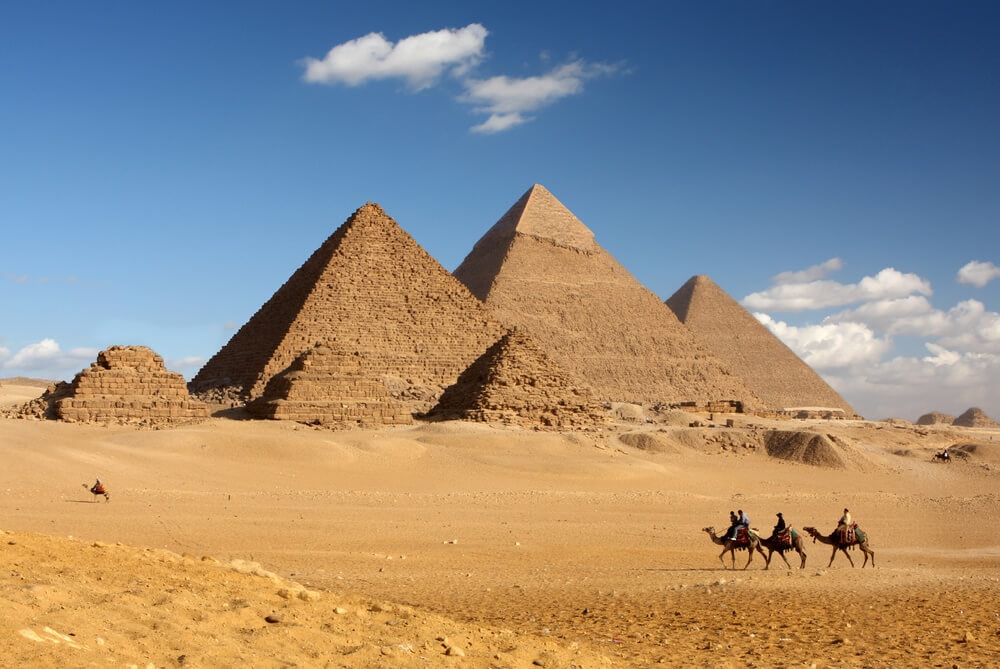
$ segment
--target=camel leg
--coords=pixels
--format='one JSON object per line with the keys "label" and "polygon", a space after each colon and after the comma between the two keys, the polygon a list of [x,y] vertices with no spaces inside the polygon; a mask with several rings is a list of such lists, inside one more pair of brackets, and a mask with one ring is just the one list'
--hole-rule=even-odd
{"label": "camel leg", "polygon": [[872,563],[874,569],[875,564],[874,555],[874,551],[867,549],[862,548],[865,556],[864,561],[862,568],[866,565],[869,559],[870,555]]}
{"label": "camel leg", "polygon": [[779,551],[779,553],[778,553],[782,558],[789,570],[790,569],[791,569],[790,563],[788,561],[784,553],[784,551]]}
{"label": "camel leg", "polygon": [[853,560],[848,552],[846,547],[842,547],[838,550],[844,551],[843,552],[849,561],[853,569],[855,566]]}
{"label": "camel leg", "polygon": [[828,564],[828,568],[832,566],[833,561],[839,549],[835,546],[831,555],[831,558],[829,563]]}
{"label": "camel leg", "polygon": [[726,553],[728,551],[724,549],[718,556],[725,570],[726,567],[725,564],[723,557]]}
{"label": "camel leg", "polygon": [[807,555],[804,550],[799,549],[798,552],[800,556],[801,560],[800,569],[804,569],[806,565],[806,561]]}

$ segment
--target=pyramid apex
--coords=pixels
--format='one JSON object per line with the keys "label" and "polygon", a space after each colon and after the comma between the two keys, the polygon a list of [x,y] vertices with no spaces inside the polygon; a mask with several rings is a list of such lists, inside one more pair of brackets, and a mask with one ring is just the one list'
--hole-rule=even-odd
{"label": "pyramid apex", "polygon": [[552,242],[559,246],[588,251],[593,251],[596,245],[593,232],[547,189],[542,184],[534,184],[496,224],[493,231],[509,230],[516,234],[525,235]]}

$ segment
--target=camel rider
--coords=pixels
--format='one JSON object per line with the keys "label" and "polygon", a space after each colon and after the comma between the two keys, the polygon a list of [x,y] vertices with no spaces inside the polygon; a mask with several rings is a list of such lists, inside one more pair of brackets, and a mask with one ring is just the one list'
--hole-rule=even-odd
{"label": "camel rider", "polygon": [[729,517],[730,519],[730,526],[725,537],[730,540],[734,540],[736,539],[739,526],[739,519],[734,511],[730,511]]}
{"label": "camel rider", "polygon": [[91,488],[91,492],[95,495],[101,495],[106,493],[106,491],[99,477],[97,477],[95,483]]}
{"label": "camel rider", "polygon": [[739,536],[739,530],[742,528],[749,532],[749,527],[750,523],[749,519],[742,509],[739,509],[737,513],[737,519],[732,531],[732,538],[736,540]]}
{"label": "camel rider", "polygon": [[838,522],[838,529],[843,529],[849,527],[852,523],[852,517],[848,509],[845,508],[842,516]]}
{"label": "camel rider", "polygon": [[776,537],[780,533],[786,529],[786,524],[782,514],[780,512],[776,514],[778,519],[776,524],[773,529],[772,537]]}

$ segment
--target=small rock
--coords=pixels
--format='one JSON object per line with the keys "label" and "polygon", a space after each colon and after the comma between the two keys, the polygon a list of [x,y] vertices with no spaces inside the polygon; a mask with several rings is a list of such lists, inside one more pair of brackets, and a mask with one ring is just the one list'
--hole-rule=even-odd
{"label": "small rock", "polygon": [[448,646],[445,651],[445,654],[449,656],[464,657],[465,655],[464,651],[460,647],[456,646]]}
{"label": "small rock", "polygon": [[265,620],[267,623],[274,624],[282,622],[283,618],[282,614],[274,613],[273,612],[265,617]]}
{"label": "small rock", "polygon": [[319,592],[306,589],[302,589],[298,594],[298,598],[303,601],[312,602],[318,601],[321,597]]}

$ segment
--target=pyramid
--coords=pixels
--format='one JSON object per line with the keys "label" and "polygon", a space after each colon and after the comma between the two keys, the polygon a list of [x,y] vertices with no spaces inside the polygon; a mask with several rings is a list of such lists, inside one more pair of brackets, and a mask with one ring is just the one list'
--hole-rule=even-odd
{"label": "pyramid", "polygon": [[456,384],[446,389],[430,416],[535,427],[570,428],[604,423],[608,421],[608,413],[594,398],[590,389],[577,383],[526,336],[524,332],[515,328],[506,334],[461,374]]}
{"label": "pyramid", "polygon": [[849,418],[857,415],[850,405],[812,369],[749,312],[706,276],[694,276],[666,301],[667,305],[694,334],[696,338],[712,351],[759,396],[770,409],[781,412],[803,409],[814,414],[835,413]]}
{"label": "pyramid", "polygon": [[256,417],[296,421],[305,423],[344,426],[365,426],[407,424],[412,423],[412,415],[403,403],[391,397],[389,390],[384,383],[367,377],[362,356],[338,351],[335,346],[320,343],[304,352],[285,370],[272,377],[266,386],[263,395],[247,405],[247,412]]}
{"label": "pyramid", "polygon": [[505,325],[522,327],[563,369],[593,388],[599,400],[641,403],[663,403],[737,401],[747,409],[762,405],[759,399],[681,324],[669,308],[596,243],[593,233],[543,186],[535,185],[482,237],[454,273]]}
{"label": "pyramid", "polygon": [[74,422],[166,423],[208,417],[208,406],[191,398],[182,375],[167,371],[162,358],[149,348],[142,346],[113,346],[98,353],[97,361],[77,374],[64,395],[55,400],[55,413],[62,420]]}
{"label": "pyramid", "polygon": [[336,342],[339,351],[364,358],[366,374],[402,389],[425,389],[428,401],[435,399],[477,357],[504,334],[504,330],[463,286],[376,204],[368,202],[347,219],[201,369],[189,384],[193,393],[210,393],[221,388],[251,401],[261,396],[269,380],[319,342]]}
{"label": "pyramid", "polygon": [[955,419],[952,424],[956,426],[967,427],[987,427],[989,428],[1000,427],[1000,425],[990,417],[981,409],[977,407],[972,407]]}

